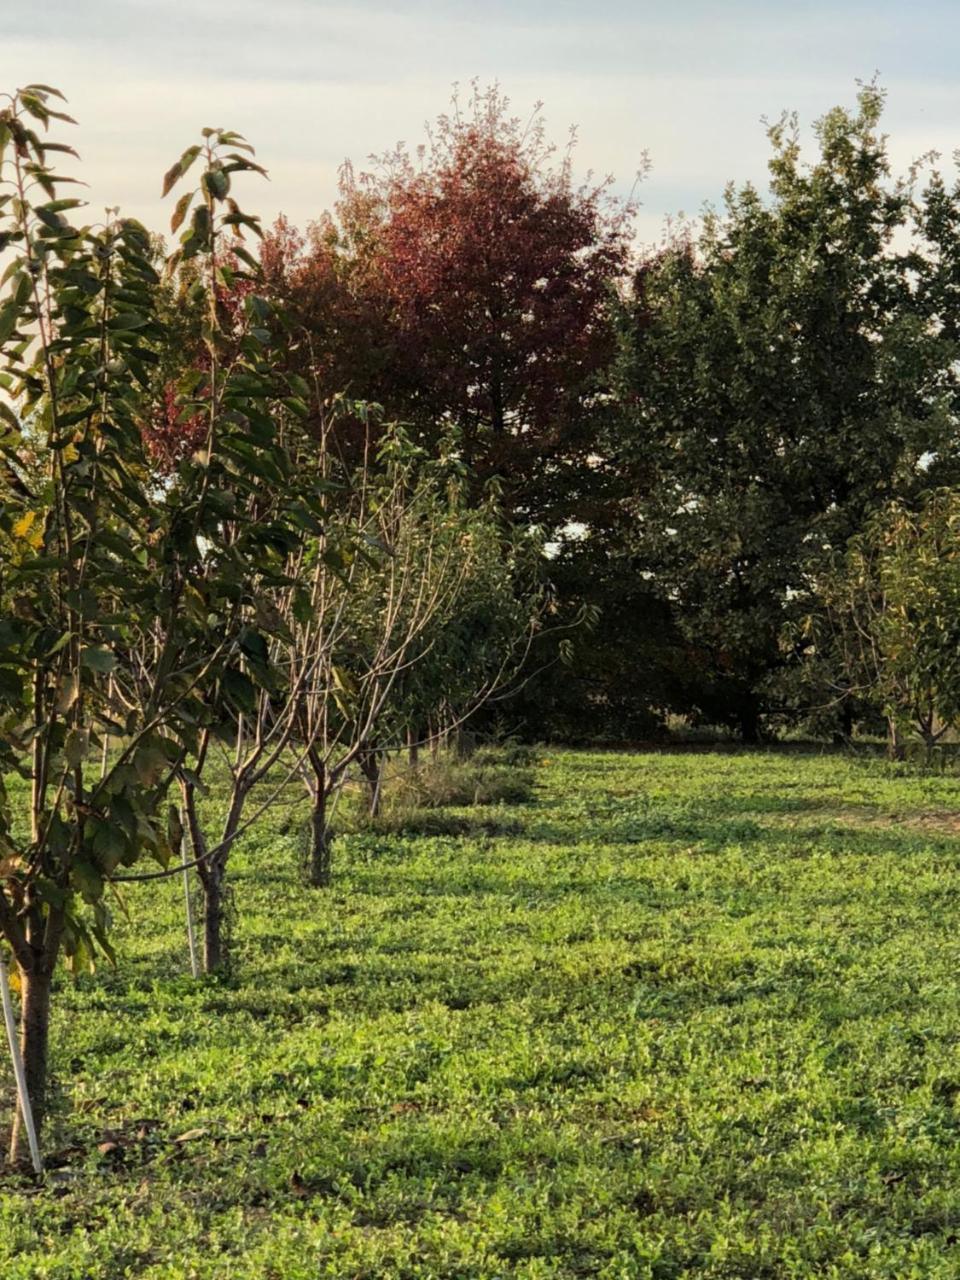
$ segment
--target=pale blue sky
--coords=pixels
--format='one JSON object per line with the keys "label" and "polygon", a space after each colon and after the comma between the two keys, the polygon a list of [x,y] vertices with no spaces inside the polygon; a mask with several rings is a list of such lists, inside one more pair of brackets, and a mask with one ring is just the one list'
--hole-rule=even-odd
{"label": "pale blue sky", "polygon": [[333,202],[339,162],[421,140],[424,121],[447,107],[452,81],[499,79],[519,115],[543,98],[550,132],[561,142],[571,122],[580,126],[579,166],[615,174],[626,190],[645,150],[653,164],[642,190],[641,237],[654,241],[668,213],[696,213],[704,201],[718,199],[727,178],[764,180],[766,147],[761,118],[795,107],[806,125],[834,103],[853,101],[856,80],[878,73],[889,94],[887,122],[893,156],[900,167],[931,147],[950,155],[960,143],[960,4],[948,2],[803,3],[685,0],[656,5],[642,0],[518,0],[468,4],[462,0],[385,4],[377,0],[164,0],[0,0],[0,88],[38,79],[62,87],[82,127],[74,132],[95,205],[115,203],[159,229],[166,223],[159,195],[159,176],[203,124],[221,124],[247,133],[271,174],[271,184],[250,185],[246,204],[270,219],[281,209],[301,224]]}

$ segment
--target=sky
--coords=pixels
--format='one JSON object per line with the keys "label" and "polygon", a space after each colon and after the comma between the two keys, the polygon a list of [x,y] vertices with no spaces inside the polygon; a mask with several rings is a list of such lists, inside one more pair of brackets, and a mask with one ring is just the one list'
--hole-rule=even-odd
{"label": "sky", "polygon": [[562,143],[571,124],[578,126],[577,169],[615,176],[618,191],[627,193],[646,154],[651,166],[640,188],[640,241],[656,243],[669,216],[695,216],[706,202],[718,203],[727,180],[765,182],[767,147],[762,120],[798,110],[807,140],[814,120],[833,105],[854,103],[857,81],[877,77],[889,94],[885,124],[896,169],[934,148],[943,154],[945,169],[960,140],[960,9],[957,0],[792,1],[622,0],[435,0],[352,0],[0,0],[0,91],[36,80],[64,91],[80,127],[70,130],[94,209],[116,204],[155,230],[166,230],[171,204],[160,200],[160,176],[205,125],[237,129],[254,144],[271,180],[250,179],[239,203],[270,221],[281,211],[302,226],[334,203],[339,165],[348,157],[360,168],[370,155],[423,140],[425,123],[448,107],[453,84],[498,81],[520,117],[542,99],[549,134]]}

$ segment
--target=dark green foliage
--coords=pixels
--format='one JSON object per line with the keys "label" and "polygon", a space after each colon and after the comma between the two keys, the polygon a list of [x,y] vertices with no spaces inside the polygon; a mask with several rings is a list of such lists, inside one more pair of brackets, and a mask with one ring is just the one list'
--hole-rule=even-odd
{"label": "dark green foliage", "polygon": [[693,691],[689,709],[721,715],[754,738],[762,711],[790,710],[769,679],[797,656],[783,643],[783,625],[804,608],[818,564],[859,529],[870,511],[893,493],[911,492],[926,483],[928,462],[953,448],[942,383],[952,348],[920,317],[923,261],[902,249],[913,216],[909,186],[891,180],[884,137],[878,132],[883,95],[867,85],[855,112],[833,109],[816,126],[820,154],[811,168],[802,163],[795,119],[785,118],[771,129],[771,198],[765,201],[754,188],[729,189],[723,214],[708,216],[698,239],[680,237],[640,269],[633,298],[624,309],[620,399],[627,411],[623,431],[611,446],[634,481],[623,497],[621,536],[648,573],[686,643],[690,666],[703,674],[702,692]]}
{"label": "dark green foliage", "polygon": [[812,660],[833,668],[833,688],[855,699],[870,699],[880,708],[889,725],[891,752],[898,755],[904,737],[917,732],[929,750],[960,720],[960,585],[960,505],[954,490],[931,489],[914,509],[896,502],[880,510],[817,583],[821,609],[808,620],[804,629]]}
{"label": "dark green foliage", "polygon": [[[529,680],[489,710],[528,740],[587,744],[596,743],[619,744],[652,740],[662,734],[665,711],[674,706],[687,706],[694,693],[703,694],[704,682],[690,666],[689,647],[673,621],[670,611],[643,570],[643,562],[623,547],[620,537],[589,529],[561,542],[546,566],[554,593],[556,633],[544,636],[533,648],[529,665],[534,670]],[[558,638],[567,642],[559,653]]]}

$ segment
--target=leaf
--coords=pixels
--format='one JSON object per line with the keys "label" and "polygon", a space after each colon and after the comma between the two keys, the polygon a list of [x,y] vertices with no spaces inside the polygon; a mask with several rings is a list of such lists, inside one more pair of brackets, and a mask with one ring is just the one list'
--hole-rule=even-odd
{"label": "leaf", "polygon": [[149,324],[149,319],[137,313],[129,312],[118,314],[110,320],[108,326],[111,331],[126,331],[140,329]]}
{"label": "leaf", "polygon": [[67,735],[64,746],[64,755],[69,765],[74,768],[82,764],[86,753],[88,738],[87,731],[72,728]]}
{"label": "leaf", "polygon": [[76,674],[72,673],[62,685],[56,708],[62,714],[66,714],[75,703],[79,694],[79,683]]}
{"label": "leaf", "polygon": [[67,898],[66,892],[54,881],[47,877],[37,876],[34,882],[41,900],[57,907],[65,905]]}
{"label": "leaf", "polygon": [[152,743],[141,744],[134,755],[134,768],[141,783],[146,787],[151,788],[157,785],[163,777],[168,767],[168,763],[164,754]]}
{"label": "leaf", "polygon": [[46,124],[48,123],[50,113],[39,98],[27,92],[23,91],[20,95],[20,102],[22,106],[30,115]]}
{"label": "leaf", "polygon": [[69,224],[48,206],[38,206],[34,208],[34,212],[40,221],[49,229],[56,232],[61,232],[70,229]]}
{"label": "leaf", "polygon": [[193,145],[186,150],[175,164],[168,170],[163,179],[162,194],[165,198],[179,179],[186,175],[188,171],[202,150],[201,145]]}
{"label": "leaf", "polygon": [[109,822],[98,822],[92,845],[100,867],[107,875],[111,874],[123,860],[127,852],[127,842],[121,829]]}
{"label": "leaf", "polygon": [[[265,177],[269,177],[267,169],[251,160],[234,152],[229,154],[227,158],[233,162],[232,167],[256,172]],[[253,154],[253,148],[248,148],[251,154]]]}
{"label": "leaf", "polygon": [[218,200],[222,200],[228,195],[230,183],[228,174],[221,169],[213,168],[204,173],[202,184],[206,192]]}
{"label": "leaf", "polygon": [[171,232],[175,233],[182,224],[185,218],[194,194],[193,192],[188,192],[179,199],[175,207],[170,224]]}
{"label": "leaf", "polygon": [[110,806],[110,812],[111,820],[118,823],[131,841],[136,839],[138,828],[137,815],[132,805],[124,794],[113,796]]}
{"label": "leaf", "polygon": [[109,649],[99,646],[92,646],[82,649],[80,656],[81,665],[100,674],[108,674],[113,671],[116,666],[116,657]]}
{"label": "leaf", "polygon": [[232,242],[230,248],[233,255],[247,264],[254,272],[259,273],[261,269],[261,265],[248,250],[238,243]]}
{"label": "leaf", "polygon": [[235,668],[228,668],[223,672],[222,681],[224,692],[228,700],[240,711],[251,715],[256,708],[257,696],[256,688],[248,676]]}
{"label": "leaf", "polygon": [[67,100],[64,94],[54,87],[43,83],[35,82],[24,87],[24,92],[37,94],[40,93],[56,97],[60,100],[66,102]]}
{"label": "leaf", "polygon": [[298,623],[305,627],[314,620],[316,612],[309,593],[302,588],[297,588],[293,596],[292,607],[293,616]]}
{"label": "leaf", "polygon": [[8,701],[17,701],[22,697],[24,686],[23,678],[15,671],[8,667],[0,667],[0,699]]}
{"label": "leaf", "polygon": [[341,667],[333,666],[331,672],[336,688],[351,695],[355,695],[357,691],[356,681],[350,673]]}
{"label": "leaf", "polygon": [[208,1129],[199,1127],[191,1129],[176,1137],[174,1140],[177,1144],[183,1144],[189,1142],[194,1141],[207,1135]]}
{"label": "leaf", "polygon": [[191,219],[192,230],[187,234],[198,238],[205,243],[211,231],[211,217],[210,212],[206,205],[201,204],[194,209]]}
{"label": "leaf", "polygon": [[34,510],[28,510],[16,521],[12,527],[12,533],[15,539],[23,539],[27,537],[37,517],[37,512]]}
{"label": "leaf", "polygon": [[289,408],[301,419],[308,419],[310,415],[310,411],[308,406],[303,400],[298,397],[286,397],[283,402],[285,406]]}
{"label": "leaf", "polygon": [[71,869],[71,879],[74,885],[85,901],[92,904],[99,900],[102,896],[104,888],[104,881],[100,871],[85,859],[77,858],[73,863]]}
{"label": "leaf", "polygon": [[20,309],[15,301],[9,301],[0,308],[0,343],[5,342],[16,329],[20,313]]}
{"label": "leaf", "polygon": [[[85,206],[85,202],[77,198],[64,198],[48,202],[42,206],[37,206],[35,210],[38,214],[45,209],[51,212],[60,212]],[[53,144],[46,143],[47,149],[51,149]]]}

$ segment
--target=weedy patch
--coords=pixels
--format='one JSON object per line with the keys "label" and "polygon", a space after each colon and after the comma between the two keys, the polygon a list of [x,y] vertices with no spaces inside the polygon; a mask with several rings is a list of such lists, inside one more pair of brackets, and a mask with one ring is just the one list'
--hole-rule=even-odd
{"label": "weedy patch", "polygon": [[522,804],[531,800],[535,774],[529,766],[502,762],[485,754],[480,759],[472,758],[466,761],[444,758],[398,773],[388,784],[385,806],[429,808],[475,805]]}

